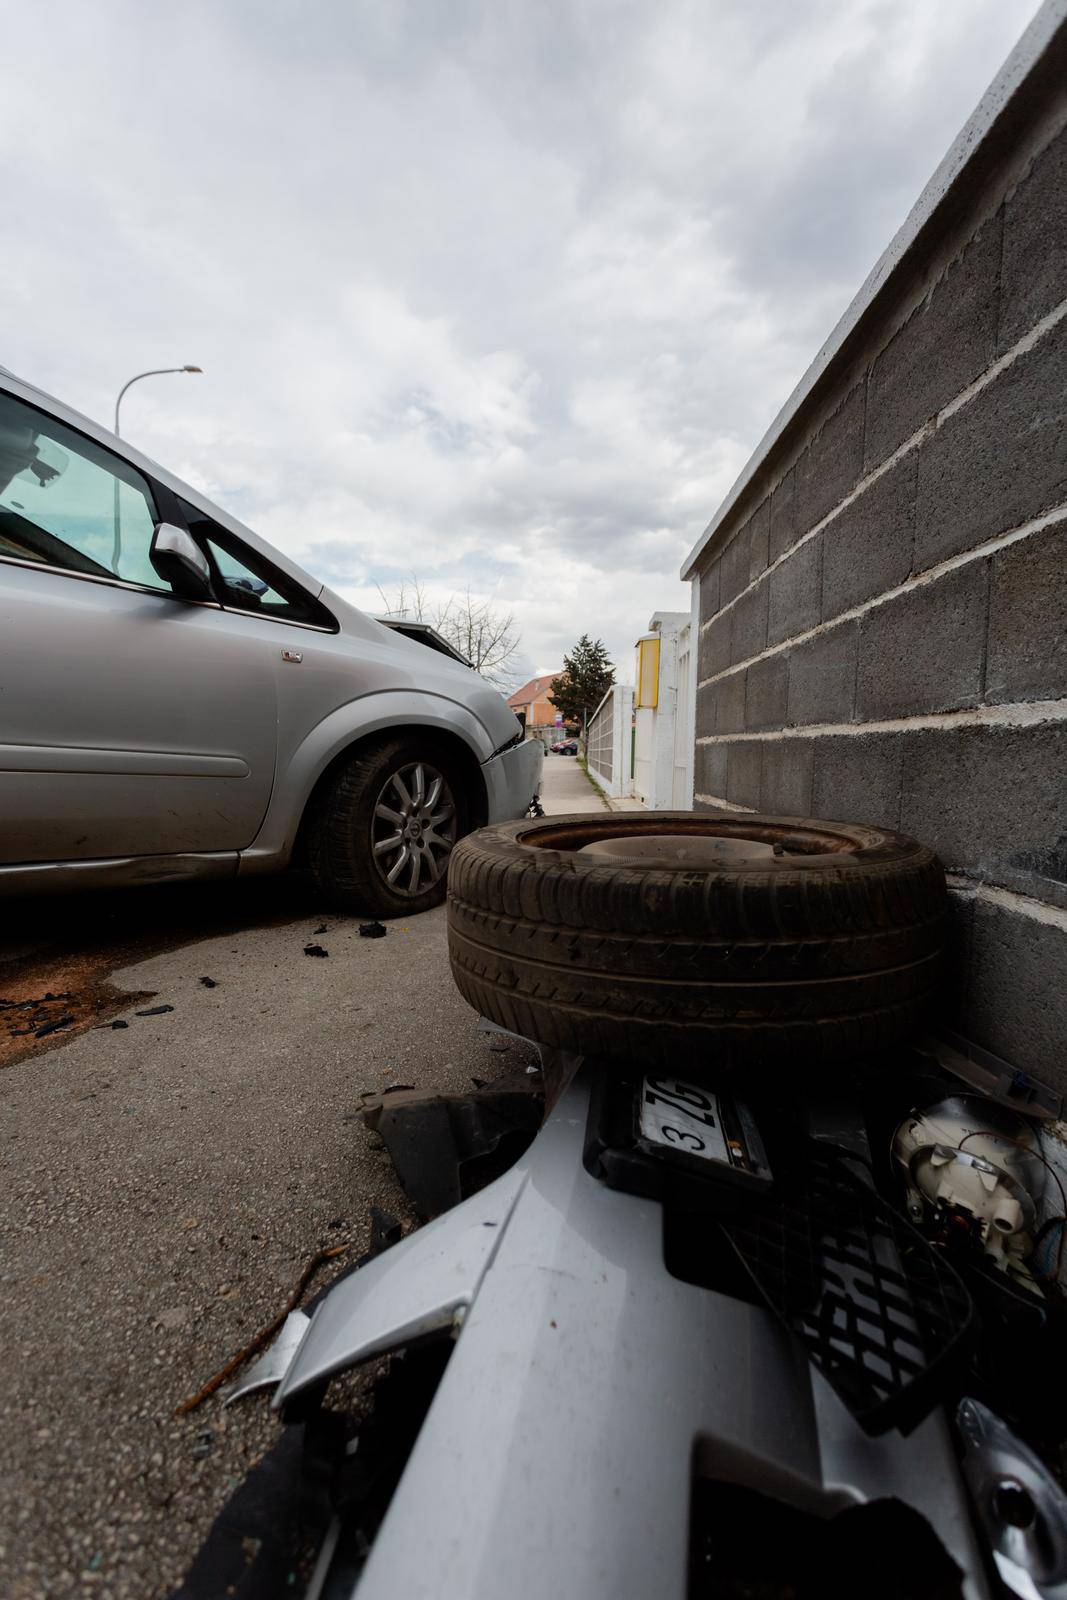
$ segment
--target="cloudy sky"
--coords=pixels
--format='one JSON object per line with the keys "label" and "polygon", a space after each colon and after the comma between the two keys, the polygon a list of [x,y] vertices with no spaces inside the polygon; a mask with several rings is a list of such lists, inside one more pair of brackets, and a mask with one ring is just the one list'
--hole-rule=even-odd
{"label": "cloudy sky", "polygon": [[44,0],[6,11],[1,110],[0,362],[105,422],[121,382],[143,367],[197,362],[205,376],[146,380],[124,402],[123,433],[356,602],[380,610],[377,593],[414,572],[434,596],[468,587],[515,611],[523,632],[520,672],[551,670],[580,631],[602,635],[628,677],[632,643],[654,609],[689,606],[677,568],[775,413],[886,244],[1037,7],[1036,0],[292,0],[184,0],[180,7],[121,0]]}

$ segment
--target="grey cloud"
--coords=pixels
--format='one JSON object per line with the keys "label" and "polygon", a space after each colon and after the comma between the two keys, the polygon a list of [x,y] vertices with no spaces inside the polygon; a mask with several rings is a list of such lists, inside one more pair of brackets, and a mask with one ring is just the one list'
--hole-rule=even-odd
{"label": "grey cloud", "polygon": [[206,374],[139,386],[124,408],[128,435],[328,580],[372,600],[375,577],[416,568],[427,583],[489,590],[521,615],[531,667],[550,667],[583,628],[602,634],[623,661],[653,608],[687,603],[674,574],[685,553],[1036,8],[1033,0],[761,0],[553,0],[538,6],[455,0],[446,6],[340,0],[300,8],[191,0],[175,15],[128,0],[53,0],[45,50],[38,15],[26,9],[6,20],[7,57],[19,64],[0,105],[0,281],[9,313],[1,361],[104,420],[120,382],[143,366],[196,360]]}

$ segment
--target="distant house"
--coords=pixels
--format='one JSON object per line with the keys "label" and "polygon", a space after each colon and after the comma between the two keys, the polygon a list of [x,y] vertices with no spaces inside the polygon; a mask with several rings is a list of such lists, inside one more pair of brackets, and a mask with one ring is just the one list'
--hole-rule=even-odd
{"label": "distant house", "polygon": [[539,676],[530,680],[508,698],[508,705],[524,722],[529,736],[544,736],[545,731],[554,729],[557,709],[549,699],[552,680],[561,674],[557,672]]}

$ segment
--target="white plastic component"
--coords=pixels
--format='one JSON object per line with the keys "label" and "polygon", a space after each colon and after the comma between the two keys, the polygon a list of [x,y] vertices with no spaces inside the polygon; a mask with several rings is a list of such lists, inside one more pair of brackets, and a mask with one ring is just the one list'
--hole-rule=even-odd
{"label": "white plastic component", "polygon": [[1036,1209],[1044,1188],[1044,1168],[1037,1154],[1037,1136],[1027,1123],[996,1103],[960,1095],[909,1116],[898,1129],[893,1142],[893,1154],[906,1184],[909,1210],[914,1220],[935,1217],[944,1224],[954,1216],[973,1223],[988,1254],[1003,1268],[1029,1253]]}

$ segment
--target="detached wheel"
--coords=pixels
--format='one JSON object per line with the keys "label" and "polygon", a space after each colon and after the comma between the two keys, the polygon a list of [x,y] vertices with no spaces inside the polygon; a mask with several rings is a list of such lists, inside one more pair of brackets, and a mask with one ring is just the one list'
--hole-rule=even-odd
{"label": "detached wheel", "polygon": [[348,911],[391,917],[416,914],[443,902],[452,848],[464,830],[466,810],[455,765],[447,753],[413,740],[395,739],[355,754],[336,774],[320,799],[309,836],[309,862],[318,886],[333,903]]}
{"label": "detached wheel", "polygon": [[941,984],[947,901],[943,870],[930,849],[905,836],[855,824],[761,816],[727,818],[687,812],[568,817],[490,826],[459,843],[452,857],[449,886],[449,951],[455,982],[471,1005],[505,1027],[561,1050],[674,1068],[686,1062],[791,1066],[882,1052],[920,1029]]}

